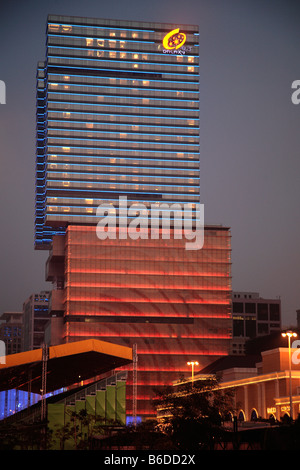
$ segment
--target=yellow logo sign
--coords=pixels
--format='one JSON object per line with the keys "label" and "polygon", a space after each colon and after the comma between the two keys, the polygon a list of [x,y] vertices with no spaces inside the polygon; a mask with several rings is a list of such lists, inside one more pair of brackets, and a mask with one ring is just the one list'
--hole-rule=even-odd
{"label": "yellow logo sign", "polygon": [[163,39],[163,47],[168,50],[172,50],[181,48],[184,44],[186,40],[186,35],[183,33],[181,33],[179,28],[177,28],[167,33]]}

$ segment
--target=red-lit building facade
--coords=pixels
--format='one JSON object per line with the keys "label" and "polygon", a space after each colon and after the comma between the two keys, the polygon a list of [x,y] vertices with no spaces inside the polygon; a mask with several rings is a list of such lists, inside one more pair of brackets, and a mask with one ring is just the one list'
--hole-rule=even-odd
{"label": "red-lit building facade", "polygon": [[[231,335],[231,244],[230,231],[223,227],[205,227],[205,243],[201,250],[186,250],[184,240],[141,240],[98,240],[95,227],[69,226],[65,236],[55,236],[47,265],[47,279],[52,281],[58,288],[53,290],[50,305],[52,320],[52,342],[70,342],[90,338],[96,338],[126,346],[136,344],[138,357],[137,378],[137,412],[139,416],[151,415],[154,411],[151,404],[154,387],[170,384],[182,376],[188,377],[191,372],[186,361],[198,360],[200,369],[229,352]],[[132,399],[132,376],[130,372],[128,382],[127,411],[131,415]]]}

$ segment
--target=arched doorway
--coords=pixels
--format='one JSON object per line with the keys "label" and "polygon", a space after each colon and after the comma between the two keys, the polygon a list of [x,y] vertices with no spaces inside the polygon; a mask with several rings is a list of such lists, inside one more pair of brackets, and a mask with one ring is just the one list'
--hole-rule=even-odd
{"label": "arched doorway", "polygon": [[245,414],[243,410],[240,410],[238,417],[238,420],[241,421],[245,421]]}
{"label": "arched doorway", "polygon": [[250,421],[257,421],[258,419],[258,414],[256,409],[254,407],[251,412],[250,419]]}

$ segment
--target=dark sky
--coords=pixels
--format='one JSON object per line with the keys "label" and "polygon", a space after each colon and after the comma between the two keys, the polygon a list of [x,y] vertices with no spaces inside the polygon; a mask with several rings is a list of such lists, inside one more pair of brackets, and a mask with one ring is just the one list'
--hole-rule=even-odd
{"label": "dark sky", "polygon": [[44,279],[46,252],[34,251],[35,125],[35,78],[37,62],[45,58],[45,26],[48,13],[82,16],[175,23],[199,24],[200,33],[200,73],[201,201],[205,207],[205,223],[230,226],[232,234],[232,284],[234,290],[259,292],[262,297],[271,298],[281,297],[283,325],[296,324],[296,309],[300,308],[300,219],[299,215],[300,185],[300,107],[291,102],[291,85],[294,80],[300,80],[300,2],[283,0],[235,0],[153,0],[149,2],[128,0],[62,0],[58,1],[36,0],[0,0],[0,79],[6,82],[6,105],[0,105],[1,279],[0,314],[4,311],[21,310],[23,302],[32,293],[51,287]]}

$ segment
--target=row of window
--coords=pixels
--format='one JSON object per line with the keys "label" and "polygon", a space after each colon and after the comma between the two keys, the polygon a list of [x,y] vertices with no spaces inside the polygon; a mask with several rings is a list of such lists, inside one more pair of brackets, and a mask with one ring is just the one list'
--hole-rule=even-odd
{"label": "row of window", "polygon": [[163,136],[165,135],[142,134],[135,132],[128,133],[124,132],[117,132],[109,131],[105,129],[101,130],[93,130],[65,129],[56,128],[54,129],[48,128],[47,137],[57,138],[59,141],[67,138],[71,141],[77,140],[81,138],[85,139],[89,139],[90,142],[99,141],[104,142],[102,141],[118,140],[123,141],[148,142],[158,141],[167,144],[178,144],[195,147],[191,144],[198,144],[199,139],[196,137],[187,137],[180,135],[171,135]]}
{"label": "row of window", "polygon": [[144,48],[142,44],[139,49],[135,45],[129,44],[124,41],[117,42],[113,41],[103,41],[101,46],[98,45],[99,41],[95,44],[87,38],[82,40],[62,41],[53,40],[48,42],[48,47],[47,51],[49,56],[55,56],[59,55],[63,56],[68,54],[68,57],[72,57],[81,58],[90,57],[110,59],[117,59],[135,61],[146,61],[150,63],[160,63],[168,65],[169,64],[174,66],[180,64],[190,65],[191,64],[198,65],[198,57],[193,55],[178,55],[164,54],[156,49]]}
{"label": "row of window", "polygon": [[85,173],[90,172],[100,174],[112,174],[110,173],[119,174],[123,176],[132,174],[133,175],[142,175],[156,177],[156,176],[173,177],[183,178],[192,177],[199,178],[199,171],[192,171],[189,169],[166,168],[162,167],[161,168],[155,167],[144,168],[144,167],[117,166],[113,164],[109,166],[101,165],[87,165],[85,161],[84,163],[74,164],[67,163],[67,164],[52,163],[48,163],[47,167],[47,171],[52,170],[57,170],[61,172],[66,171],[84,172]]}
{"label": "row of window", "polygon": [[[119,77],[94,76],[78,74],[71,70],[70,69],[70,74],[64,74],[48,72],[48,83],[61,83],[67,84],[69,83],[97,87],[107,87],[122,88],[127,87],[130,89],[138,89],[141,91],[147,89],[161,91],[165,93],[170,92],[193,92],[199,96],[199,87],[197,82],[180,81],[155,78],[153,80],[150,74],[147,78],[130,77],[132,78],[117,76]],[[45,84],[44,80],[38,80],[37,84],[38,88],[45,89]],[[38,72],[44,75],[44,71]]]}
{"label": "row of window", "polygon": [[[53,33],[57,34],[62,33],[62,37],[66,38],[76,36],[85,37],[90,41],[100,41],[104,38],[109,38],[113,41],[128,39],[126,40],[139,40],[144,41],[148,40],[152,42],[157,40],[161,40],[168,31],[162,33],[154,30],[156,28],[146,29],[140,29],[140,27],[135,28],[117,27],[115,25],[99,26],[93,25],[89,26],[85,24],[80,25],[76,24],[69,24],[49,23],[47,29],[48,37]],[[193,34],[195,27],[193,27],[191,34],[189,31],[189,26],[185,27],[188,41],[196,44],[198,41],[198,37]],[[156,26],[161,30],[161,24]],[[82,22],[85,23],[86,19]]]}
{"label": "row of window", "polygon": [[[113,98],[122,99],[149,100],[149,102],[161,104],[166,103],[166,106],[173,102],[178,104],[178,106],[182,105],[191,106],[198,106],[198,101],[199,97],[198,93],[189,92],[174,90],[170,91],[151,89],[130,88],[120,88],[103,86],[91,87],[87,85],[71,84],[61,84],[57,82],[48,82],[48,95],[53,95],[54,99],[60,96],[68,95],[86,97],[86,99],[97,98],[95,99]],[[51,92],[53,90],[58,93]],[[145,101],[141,101],[142,104]]]}
{"label": "row of window", "polygon": [[[157,116],[143,116],[143,114],[130,114],[118,113],[114,115],[107,112],[105,113],[95,113],[91,108],[90,113],[81,105],[82,110],[78,112],[70,110],[66,111],[55,109],[48,109],[47,119],[62,119],[69,125],[74,121],[86,124],[86,125],[99,124],[109,126],[131,125],[134,130],[136,127],[145,128],[160,129],[158,128],[167,129],[170,127],[174,129],[191,128],[194,133],[196,128],[198,130],[199,121],[198,118],[192,118],[172,116],[162,116],[158,114]],[[54,107],[63,109],[63,106],[56,106]],[[42,115],[44,118],[44,113]]]}
{"label": "row of window", "polygon": [[88,164],[107,165],[116,169],[119,167],[125,171],[129,168],[150,168],[153,172],[156,168],[160,171],[178,170],[182,171],[194,169],[199,170],[199,161],[195,159],[190,159],[189,155],[185,156],[190,160],[184,160],[185,155],[181,153],[175,155],[173,160],[167,158],[163,158],[162,155],[155,156],[151,159],[144,159],[139,156],[135,158],[130,157],[126,158],[122,155],[111,157],[83,154],[79,155],[71,155],[67,152],[64,154],[47,154],[47,162],[64,163],[70,164],[72,166],[73,164],[88,165]]}
{"label": "row of window", "polygon": [[[132,143],[131,148],[109,148],[109,146],[105,147],[92,148],[76,146],[55,146],[48,142],[47,151],[53,155],[58,154],[68,154],[72,157],[76,158],[76,155],[81,156],[86,162],[89,155],[93,155],[93,157],[102,156],[100,157],[110,156],[119,159],[128,157],[133,161],[137,162],[137,159],[141,159],[142,157],[153,158],[152,163],[157,159],[161,159],[167,164],[173,160],[176,166],[177,159],[180,160],[192,160],[199,163],[199,154],[190,152],[181,152],[161,149],[153,150],[141,149],[139,144]],[[116,145],[111,141],[111,147]],[[43,152],[40,154],[43,155],[44,151],[42,147]],[[130,160],[125,160],[129,162]]]}
{"label": "row of window", "polygon": [[108,60],[104,58],[88,58],[84,59],[78,58],[73,58],[65,56],[52,56],[54,55],[48,57],[48,66],[62,67],[66,67],[70,68],[70,74],[73,67],[83,69],[88,68],[97,69],[98,77],[100,74],[100,70],[110,70],[114,69],[120,72],[133,71],[148,72],[149,74],[154,73],[160,73],[166,78],[183,81],[192,81],[196,82],[198,79],[198,67],[193,65],[184,66],[161,64],[154,64],[133,62],[121,60],[117,61],[113,59]]}

